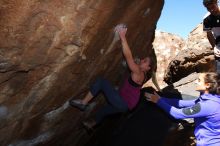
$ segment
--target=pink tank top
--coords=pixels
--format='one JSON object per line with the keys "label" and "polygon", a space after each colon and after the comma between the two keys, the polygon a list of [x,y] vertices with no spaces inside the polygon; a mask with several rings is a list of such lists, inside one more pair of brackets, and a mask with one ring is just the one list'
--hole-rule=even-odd
{"label": "pink tank top", "polygon": [[120,95],[127,104],[129,109],[132,110],[137,104],[139,100],[140,96],[140,91],[142,86],[140,85],[139,85],[132,80],[130,76],[128,77],[127,77],[122,85],[119,90],[119,93]]}

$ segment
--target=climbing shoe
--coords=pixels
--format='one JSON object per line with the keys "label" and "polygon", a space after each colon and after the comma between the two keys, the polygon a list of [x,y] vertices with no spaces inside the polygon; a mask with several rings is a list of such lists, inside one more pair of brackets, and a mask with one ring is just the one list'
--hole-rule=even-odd
{"label": "climbing shoe", "polygon": [[83,105],[82,100],[78,99],[74,100],[70,100],[69,103],[70,105],[77,108],[82,111],[85,111],[88,105],[89,104],[84,104]]}

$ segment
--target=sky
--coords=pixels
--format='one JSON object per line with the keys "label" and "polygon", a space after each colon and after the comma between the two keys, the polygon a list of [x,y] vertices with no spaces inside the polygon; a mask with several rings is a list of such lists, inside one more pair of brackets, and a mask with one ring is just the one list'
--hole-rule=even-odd
{"label": "sky", "polygon": [[186,39],[188,35],[198,24],[202,22],[204,15],[208,12],[202,3],[202,0],[164,0],[164,6],[162,12],[162,13],[157,24],[157,30],[161,30],[162,31],[171,33],[176,34],[185,39]]}

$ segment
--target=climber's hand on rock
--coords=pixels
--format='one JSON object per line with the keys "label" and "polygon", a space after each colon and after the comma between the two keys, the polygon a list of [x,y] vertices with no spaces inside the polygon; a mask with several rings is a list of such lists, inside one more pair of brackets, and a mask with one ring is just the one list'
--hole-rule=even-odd
{"label": "climber's hand on rock", "polygon": [[127,31],[127,28],[125,24],[120,24],[115,27],[115,31],[118,32],[121,39],[124,39]]}

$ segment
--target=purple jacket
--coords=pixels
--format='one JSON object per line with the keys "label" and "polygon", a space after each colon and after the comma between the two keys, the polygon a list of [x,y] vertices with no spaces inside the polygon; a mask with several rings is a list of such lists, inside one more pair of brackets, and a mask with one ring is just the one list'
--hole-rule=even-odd
{"label": "purple jacket", "polygon": [[177,119],[192,118],[194,118],[195,124],[195,129],[194,133],[196,137],[197,141],[197,146],[220,146],[220,95],[204,94],[202,94],[198,99],[194,100],[181,100],[175,99],[161,98],[157,103],[157,105],[163,109],[172,116]]}

